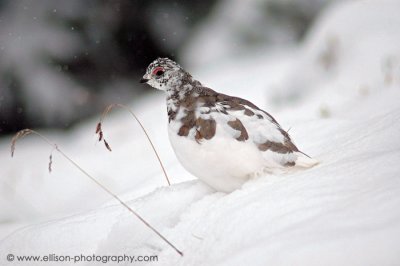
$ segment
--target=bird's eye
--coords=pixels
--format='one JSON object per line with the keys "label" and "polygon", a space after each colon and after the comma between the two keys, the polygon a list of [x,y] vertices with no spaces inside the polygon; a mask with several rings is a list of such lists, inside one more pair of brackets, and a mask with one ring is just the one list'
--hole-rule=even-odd
{"label": "bird's eye", "polygon": [[155,74],[157,76],[162,76],[160,75],[164,74],[165,71],[164,70],[162,67],[158,67],[153,70],[153,74]]}

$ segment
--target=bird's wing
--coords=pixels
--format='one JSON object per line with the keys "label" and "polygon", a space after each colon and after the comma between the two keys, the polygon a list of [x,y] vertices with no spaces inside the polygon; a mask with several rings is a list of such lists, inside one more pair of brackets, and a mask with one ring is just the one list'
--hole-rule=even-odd
{"label": "bird's wing", "polygon": [[249,101],[239,98],[217,93],[211,90],[206,94],[200,101],[200,106],[198,107],[200,118],[201,115],[211,117],[219,123],[225,124],[224,130],[230,133],[230,136],[238,141],[251,142],[262,152],[263,156],[270,164],[271,168],[278,167],[295,166],[299,157],[310,157],[299,151],[292,141],[289,135],[278,123],[271,115],[259,108]]}

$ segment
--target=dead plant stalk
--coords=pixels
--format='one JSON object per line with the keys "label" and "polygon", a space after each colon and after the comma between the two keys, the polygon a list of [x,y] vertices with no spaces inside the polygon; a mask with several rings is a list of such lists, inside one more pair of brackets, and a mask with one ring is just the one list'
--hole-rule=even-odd
{"label": "dead plant stalk", "polygon": [[[25,129],[20,131],[15,134],[11,141],[11,156],[13,157],[15,152],[16,142],[20,139],[28,135],[33,134],[37,135],[59,153],[82,173],[115,199],[126,209],[137,218],[171,247],[180,255],[183,256],[183,252],[176,247],[165,237],[156,229],[151,225],[142,217],[130,207],[114,193],[111,191],[95,178],[88,173],[80,166],[60,149],[57,144],[56,144],[51,141],[46,137],[38,132],[30,129]],[[52,159],[52,154],[50,154],[49,171],[51,171]]]}
{"label": "dead plant stalk", "polygon": [[168,184],[169,185],[171,184],[168,176],[164,166],[160,157],[151,139],[143,125],[138,118],[130,108],[125,105],[121,104],[111,104],[106,107],[102,115],[100,120],[96,126],[96,134],[98,134],[98,140],[101,141],[103,140],[106,147],[111,152],[111,148],[107,141],[105,140],[103,132],[102,127],[103,122],[108,113],[112,112],[111,111],[114,107],[118,107],[127,110],[137,122],[143,131],[155,154],[162,170]]}

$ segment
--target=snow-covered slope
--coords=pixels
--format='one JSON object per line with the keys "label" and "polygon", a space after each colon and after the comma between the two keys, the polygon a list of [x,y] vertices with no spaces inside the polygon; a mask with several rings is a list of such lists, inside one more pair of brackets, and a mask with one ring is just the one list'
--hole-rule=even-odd
{"label": "snow-covered slope", "polygon": [[[190,70],[198,78],[211,87],[226,93],[245,97],[273,114],[285,129],[291,128],[290,132],[297,145],[307,153],[320,160],[321,164],[310,170],[282,176],[264,176],[247,182],[243,188],[228,194],[213,191],[189,175],[177,162],[167,140],[165,108],[162,95],[151,96],[139,105],[134,105],[159,150],[174,184],[167,187],[153,155],[138,128],[127,114],[121,113],[110,117],[104,127],[114,151],[110,155],[99,145],[95,150],[90,148],[95,141],[92,135],[94,121],[81,126],[63,138],[54,133],[53,138],[86,169],[116,192],[186,254],[181,257],[116,202],[109,200],[77,171],[72,169],[60,156],[56,156],[52,176],[45,174],[49,149],[33,139],[22,141],[17,147],[17,159],[8,159],[7,143],[1,143],[1,170],[2,181],[14,190],[13,196],[3,184],[0,204],[2,221],[26,222],[33,218],[53,217],[47,221],[21,228],[0,241],[0,260],[11,253],[17,255],[44,255],[52,253],[60,255],[158,255],[158,265],[398,265],[400,261],[400,128],[400,53],[392,47],[400,47],[400,22],[395,10],[400,10],[399,1],[360,1],[338,5],[325,13],[300,49],[271,54],[258,52],[216,64],[212,68]],[[319,62],[317,55],[327,47],[324,32],[337,32],[336,42],[340,48],[331,59],[329,50]],[[293,79],[296,68],[300,72],[297,79]],[[68,216],[73,210],[82,212]],[[353,23],[338,23],[347,19]],[[267,105],[278,100],[281,104]],[[361,32],[360,27],[370,29]],[[132,265],[127,262],[118,265]]]}

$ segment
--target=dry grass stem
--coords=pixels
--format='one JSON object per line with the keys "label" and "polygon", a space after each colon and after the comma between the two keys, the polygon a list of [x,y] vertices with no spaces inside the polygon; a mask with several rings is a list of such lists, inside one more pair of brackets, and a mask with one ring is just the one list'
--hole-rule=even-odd
{"label": "dry grass stem", "polygon": [[52,152],[49,157],[49,161],[48,168],[50,174],[52,171],[52,162],[53,164],[52,157]]}
{"label": "dry grass stem", "polygon": [[104,120],[107,115],[114,107],[118,107],[126,110],[130,113],[140,126],[143,131],[153,150],[156,156],[164,175],[169,186],[171,184],[169,178],[167,174],[164,166],[157,151],[146,130],[143,125],[138,118],[130,108],[122,104],[111,104],[106,107],[102,115],[99,123],[97,124],[96,129],[96,134],[98,134],[99,140],[99,141],[103,140],[106,147],[110,152],[111,150],[110,146],[108,143],[104,138],[104,136],[102,128],[102,124]]}
{"label": "dry grass stem", "polygon": [[[46,137],[38,132],[30,129],[25,129],[20,131],[15,134],[11,141],[11,156],[13,156],[15,151],[16,144],[18,140],[30,134],[34,134],[38,136],[48,144],[55,150],[58,152],[67,160],[73,165],[82,173],[91,180],[108,194],[112,196],[115,199],[126,209],[137,218],[151,230],[157,235],[180,255],[183,256],[183,252],[176,247],[165,237],[156,229],[152,226],[142,217],[130,207],[115,194],[106,187],[95,178],[88,173],[82,168],[73,160],[62,151],[56,144],[51,141]],[[49,157],[50,161],[48,166],[50,173],[52,169],[52,152]],[[101,127],[102,126],[98,127],[99,132],[101,131]],[[107,142],[105,142],[107,147]]]}
{"label": "dry grass stem", "polygon": [[29,129],[24,129],[19,131],[13,136],[13,137],[11,141],[11,157],[15,156],[14,155],[16,144],[16,143],[20,138],[24,138],[23,137],[33,133],[33,131]]}

